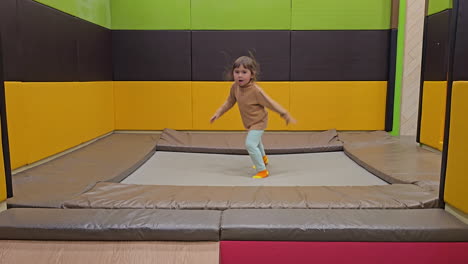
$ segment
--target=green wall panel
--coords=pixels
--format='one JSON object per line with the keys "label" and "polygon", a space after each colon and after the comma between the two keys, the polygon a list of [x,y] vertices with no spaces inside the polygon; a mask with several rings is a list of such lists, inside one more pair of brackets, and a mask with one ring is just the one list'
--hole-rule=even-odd
{"label": "green wall panel", "polygon": [[403,78],[404,51],[405,45],[405,38],[406,14],[406,6],[407,0],[400,0],[399,4],[398,27],[396,58],[395,81],[394,95],[393,118],[393,125],[391,135],[396,136],[400,135],[401,105],[402,86]]}
{"label": "green wall panel", "polygon": [[110,0],[78,0],[77,2],[78,8],[77,12],[77,16],[81,18],[94,23],[105,27],[111,29],[111,19]]}
{"label": "green wall panel", "polygon": [[234,1],[230,0],[191,0],[191,15],[192,29],[197,30],[290,30],[291,8],[291,0],[238,0]]}
{"label": "green wall panel", "polygon": [[67,1],[61,0],[35,0],[35,1],[56,9],[60,10],[66,13],[71,14],[76,16],[78,8],[77,0],[71,0]]}
{"label": "green wall panel", "polygon": [[292,30],[355,30],[378,29],[389,29],[391,20],[391,0],[323,0],[319,1],[303,0],[292,0]]}
{"label": "green wall panel", "polygon": [[177,30],[190,29],[190,0],[111,0],[112,29],[129,30]]}
{"label": "green wall panel", "polygon": [[428,15],[431,15],[442,11],[447,9],[452,8],[452,0],[429,0],[428,9]]}
{"label": "green wall panel", "polygon": [[110,0],[36,0],[36,1],[53,8],[72,15],[107,28],[111,27]]}

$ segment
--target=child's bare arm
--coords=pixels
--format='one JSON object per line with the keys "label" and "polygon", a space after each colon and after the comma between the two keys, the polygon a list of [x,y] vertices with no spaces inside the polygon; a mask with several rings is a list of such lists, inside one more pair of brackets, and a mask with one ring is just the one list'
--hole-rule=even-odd
{"label": "child's bare arm", "polygon": [[287,124],[291,123],[294,124],[298,122],[291,116],[287,110],[282,107],[282,106],[267,95],[263,90],[259,89],[259,91],[257,95],[257,99],[260,104],[269,109],[278,113],[286,121],[286,125]]}
{"label": "child's bare arm", "polygon": [[213,122],[218,119],[226,112],[231,108],[233,107],[236,102],[236,97],[235,99],[233,88],[231,87],[230,93],[226,101],[215,113],[210,119],[210,123],[214,123]]}

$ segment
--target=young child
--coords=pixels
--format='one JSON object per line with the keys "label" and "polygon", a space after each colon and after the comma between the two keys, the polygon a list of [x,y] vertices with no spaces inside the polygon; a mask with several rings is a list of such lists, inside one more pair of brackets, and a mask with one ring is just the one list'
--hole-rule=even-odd
{"label": "young child", "polygon": [[209,121],[212,123],[219,118],[232,107],[237,101],[244,126],[248,131],[245,144],[246,148],[253,163],[256,169],[257,173],[253,178],[263,178],[268,177],[269,171],[265,168],[268,163],[268,158],[265,154],[264,148],[262,142],[262,136],[267,126],[268,120],[268,113],[265,107],[279,113],[281,117],[286,120],[286,124],[297,122],[285,109],[267,95],[256,83],[258,72],[257,62],[250,57],[244,56],[237,58],[232,67],[231,72],[234,82],[230,89],[230,93],[226,101],[216,112]]}

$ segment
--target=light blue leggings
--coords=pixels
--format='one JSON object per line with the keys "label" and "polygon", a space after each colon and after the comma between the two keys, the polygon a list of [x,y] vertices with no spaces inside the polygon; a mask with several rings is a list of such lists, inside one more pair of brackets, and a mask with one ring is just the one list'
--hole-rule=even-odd
{"label": "light blue leggings", "polygon": [[263,159],[263,156],[265,156],[265,153],[264,148],[262,142],[262,136],[264,132],[264,130],[249,130],[248,134],[247,135],[245,145],[248,152],[252,161],[256,168],[257,172],[262,171],[266,169]]}

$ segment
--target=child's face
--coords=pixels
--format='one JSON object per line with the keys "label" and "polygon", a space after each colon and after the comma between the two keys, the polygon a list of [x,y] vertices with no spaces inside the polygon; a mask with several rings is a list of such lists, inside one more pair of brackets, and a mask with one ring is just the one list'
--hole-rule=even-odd
{"label": "child's face", "polygon": [[243,66],[244,65],[240,65],[239,67],[234,69],[233,71],[233,75],[235,83],[239,85],[239,86],[243,86],[249,83],[253,77],[253,75],[251,71]]}

